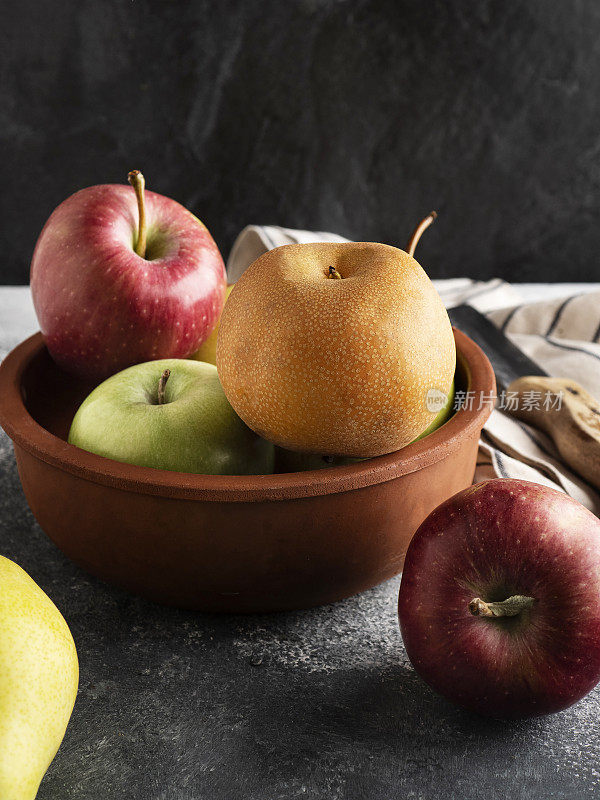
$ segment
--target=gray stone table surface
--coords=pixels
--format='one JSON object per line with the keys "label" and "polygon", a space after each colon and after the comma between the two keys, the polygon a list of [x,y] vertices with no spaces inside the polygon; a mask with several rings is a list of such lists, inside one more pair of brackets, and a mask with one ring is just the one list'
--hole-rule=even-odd
{"label": "gray stone table surface", "polygon": [[[143,601],[93,579],[64,558],[40,530],[28,508],[21,489],[10,442],[2,432],[0,436],[0,553],[18,562],[55,601],[69,623],[79,650],[81,673],[80,691],[66,738],[41,787],[38,800],[270,800],[389,800],[393,798],[421,798],[425,800],[559,799],[572,800],[600,795],[600,694],[597,689],[575,707],[549,718],[507,723],[481,719],[451,706],[422,683],[409,664],[397,626],[396,605],[399,578],[338,604],[304,612],[259,616],[217,616],[166,609]],[[26,290],[0,290],[0,356],[34,325]]]}

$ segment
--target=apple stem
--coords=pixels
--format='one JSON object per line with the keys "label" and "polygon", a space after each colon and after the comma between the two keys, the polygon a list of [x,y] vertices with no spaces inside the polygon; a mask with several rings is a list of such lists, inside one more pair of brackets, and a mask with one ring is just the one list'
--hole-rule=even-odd
{"label": "apple stem", "polygon": [[170,369],[165,369],[161,376],[159,380],[158,387],[158,405],[164,404],[165,400],[165,392],[166,384],[169,378],[171,373]]}
{"label": "apple stem", "polygon": [[417,226],[413,232],[410,238],[406,249],[409,255],[413,256],[417,245],[424,231],[434,222],[437,217],[437,213],[435,211],[431,211],[429,215],[422,220]]}
{"label": "apple stem", "polygon": [[134,250],[139,257],[144,258],[146,253],[146,222],[144,197],[145,181],[143,174],[138,170],[133,170],[128,173],[128,181],[134,189],[136,196],[138,207],[139,222],[138,223],[138,235]]}
{"label": "apple stem", "polygon": [[475,598],[471,600],[468,607],[471,614],[475,616],[494,617],[512,617],[516,616],[522,611],[531,607],[535,601],[533,597],[518,595],[514,595],[503,601],[487,603],[479,598]]}
{"label": "apple stem", "polygon": [[328,271],[328,278],[337,279],[342,279],[341,275],[333,266],[329,266]]}

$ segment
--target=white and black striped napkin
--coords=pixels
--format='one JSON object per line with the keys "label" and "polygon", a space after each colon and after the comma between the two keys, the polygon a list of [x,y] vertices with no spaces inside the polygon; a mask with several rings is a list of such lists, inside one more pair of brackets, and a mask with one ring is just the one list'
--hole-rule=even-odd
{"label": "white and black striped napkin", "polygon": [[[524,303],[518,288],[499,279],[483,282],[458,277],[457,279],[433,281],[447,307],[467,302],[490,317],[518,346],[551,375],[575,380],[600,400],[600,291],[575,293],[563,298]],[[564,491],[595,512],[600,515],[600,494],[565,466],[549,436],[495,409],[482,432],[475,481],[493,477],[512,477],[536,482]],[[291,243],[325,241],[343,242],[348,240],[331,233],[294,230],[275,226],[248,226],[239,235],[228,258],[227,268],[230,283],[236,281],[249,264],[269,249]]]}

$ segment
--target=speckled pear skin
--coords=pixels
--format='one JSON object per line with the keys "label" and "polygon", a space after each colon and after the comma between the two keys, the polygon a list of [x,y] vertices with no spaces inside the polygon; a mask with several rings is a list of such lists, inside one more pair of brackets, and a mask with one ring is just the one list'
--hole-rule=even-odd
{"label": "speckled pear skin", "polygon": [[[321,456],[316,454],[307,454],[275,447],[275,472],[282,473],[323,469],[355,463],[362,461],[362,459],[342,457]],[[443,425],[452,414],[454,397],[454,382],[453,380],[446,404],[438,413],[431,425],[417,437],[416,442],[433,432]]]}
{"label": "speckled pear skin", "polygon": [[50,599],[18,565],[0,555],[0,800],[34,800],[39,785],[60,745],[73,709],[78,687],[78,661],[74,641],[65,620]]}
{"label": "speckled pear skin", "polygon": [[[450,320],[438,294],[420,265],[406,252],[384,244],[356,242],[287,245],[267,252],[252,264],[235,285],[222,314],[217,345],[217,365],[220,379],[230,404],[251,429],[284,449],[342,457],[371,457],[395,451],[417,438],[434,420],[437,413],[427,408],[427,392],[434,389],[448,394],[454,377],[456,353]],[[329,277],[332,266],[342,278]]]}

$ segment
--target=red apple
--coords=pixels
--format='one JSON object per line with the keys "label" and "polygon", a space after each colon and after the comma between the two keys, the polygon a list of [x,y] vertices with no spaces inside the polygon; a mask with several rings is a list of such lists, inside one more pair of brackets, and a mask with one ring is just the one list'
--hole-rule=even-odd
{"label": "red apple", "polygon": [[600,519],[565,494],[533,483],[509,479],[484,481],[457,494],[436,508],[421,525],[408,548],[399,596],[400,626],[408,655],[417,672],[438,693],[475,712],[496,717],[524,717],[556,712],[569,706],[589,692],[600,679]]}
{"label": "red apple", "polygon": [[47,221],[37,242],[31,266],[31,287],[36,313],[50,353],[60,366],[85,378],[98,381],[133,364],[155,359],[187,357],[207,338],[218,321],[224,301],[226,282],[225,269],[219,250],[205,226],[185,208],[172,199],[144,190],[143,176],[135,170],[129,175],[133,187],[121,185],[98,185],[77,192],[58,206]]}

